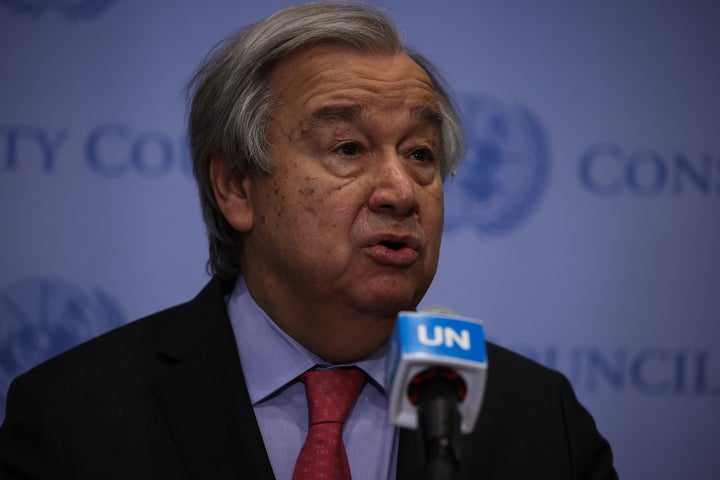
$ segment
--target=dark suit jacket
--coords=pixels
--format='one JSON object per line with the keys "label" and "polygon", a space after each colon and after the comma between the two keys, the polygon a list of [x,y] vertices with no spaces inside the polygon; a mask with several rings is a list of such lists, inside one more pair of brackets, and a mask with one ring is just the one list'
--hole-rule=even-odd
{"label": "dark suit jacket", "polygon": [[[5,423],[0,429],[0,479],[208,479],[272,479],[273,475],[247,393],[236,345],[223,298],[228,286],[215,278],[194,300],[127,325],[69,351],[17,378],[9,390]],[[616,479],[609,446],[598,433],[590,416],[578,403],[568,382],[559,374],[492,344],[488,345],[489,373],[483,408],[474,433],[462,437],[463,464],[458,478],[497,479]],[[421,479],[422,462],[415,431],[401,431],[398,465],[398,479]]]}

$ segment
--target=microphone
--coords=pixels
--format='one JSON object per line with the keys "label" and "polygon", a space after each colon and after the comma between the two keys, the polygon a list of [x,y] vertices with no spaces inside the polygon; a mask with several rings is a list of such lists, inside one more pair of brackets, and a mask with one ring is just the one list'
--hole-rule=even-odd
{"label": "microphone", "polygon": [[483,324],[479,321],[453,314],[449,309],[418,312],[400,311],[391,339],[387,367],[387,376],[390,387],[389,420],[392,424],[405,428],[419,429],[424,449],[426,469],[432,479],[450,478],[460,463],[457,438],[460,432],[469,433],[473,430],[481,408],[487,372],[487,358]]}

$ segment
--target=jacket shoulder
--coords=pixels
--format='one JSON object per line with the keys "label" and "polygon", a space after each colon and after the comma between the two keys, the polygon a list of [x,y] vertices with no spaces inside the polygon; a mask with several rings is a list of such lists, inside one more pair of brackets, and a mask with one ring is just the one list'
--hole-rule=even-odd
{"label": "jacket shoulder", "polygon": [[179,354],[190,349],[195,342],[215,325],[227,318],[224,302],[224,296],[227,286],[217,279],[213,279],[195,298],[189,301],[154,313],[109,331],[72,348],[36,366],[15,380],[21,382],[26,375],[43,379],[51,388],[55,383],[59,388],[69,376],[95,374],[99,378],[112,374],[128,373],[135,368],[145,368],[149,356],[155,356],[159,353],[166,352],[170,355]]}
{"label": "jacket shoulder", "polygon": [[617,479],[613,466],[612,452],[606,440],[601,436],[591,415],[578,400],[571,384],[563,374],[500,346],[488,343],[488,377],[481,415],[476,428],[475,447],[487,451],[496,450],[495,466],[500,470],[515,470],[519,468],[514,461],[519,450],[527,450],[524,474],[529,478],[568,478]]}
{"label": "jacket shoulder", "polygon": [[563,374],[511,350],[491,342],[487,342],[488,366],[489,375],[493,376],[493,382],[499,382],[507,388],[530,389],[536,388],[545,389],[557,386],[557,382],[563,383],[567,382]]}

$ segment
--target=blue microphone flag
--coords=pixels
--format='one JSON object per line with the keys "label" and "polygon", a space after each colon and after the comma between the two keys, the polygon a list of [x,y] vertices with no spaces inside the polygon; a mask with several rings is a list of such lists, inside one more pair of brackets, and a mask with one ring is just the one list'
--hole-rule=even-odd
{"label": "blue microphone flag", "polygon": [[392,337],[387,369],[390,392],[389,419],[391,423],[401,427],[417,429],[418,425],[417,407],[408,399],[408,387],[415,376],[429,368],[438,367],[453,371],[461,377],[467,388],[467,395],[458,407],[461,418],[461,432],[467,433],[471,432],[478,417],[484,391],[487,368],[487,358],[483,324],[477,320],[459,316],[440,313],[403,311],[398,314],[398,318]]}

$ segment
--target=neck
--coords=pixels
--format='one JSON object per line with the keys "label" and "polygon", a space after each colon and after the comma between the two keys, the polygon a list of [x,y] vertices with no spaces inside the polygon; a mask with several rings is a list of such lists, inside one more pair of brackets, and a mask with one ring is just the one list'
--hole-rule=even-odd
{"label": "neck", "polygon": [[297,302],[289,301],[275,289],[272,295],[267,295],[267,290],[259,289],[247,281],[248,289],[255,301],[279,327],[306,348],[327,362],[336,363],[348,363],[362,359],[378,349],[388,341],[395,324],[397,312],[359,312],[332,302]]}
{"label": "neck", "polygon": [[[342,322],[340,328],[334,328],[327,322],[319,321],[310,328],[295,329],[293,325],[289,325],[277,322],[280,327],[306,348],[314,353],[327,362],[336,363],[349,363],[363,359],[378,349],[388,341],[394,325],[394,318],[391,322],[386,320],[380,321],[374,319],[370,321],[354,320]],[[309,325],[308,321],[303,325]]]}

